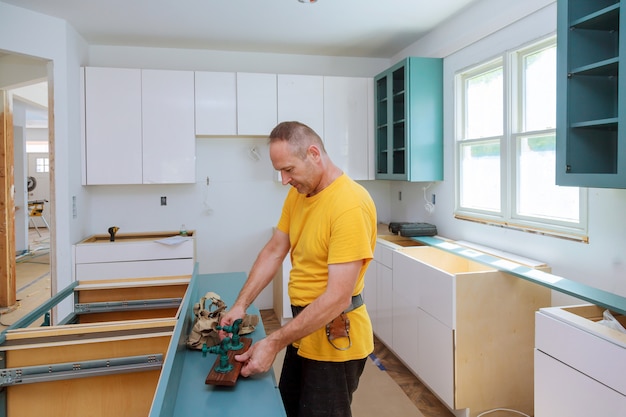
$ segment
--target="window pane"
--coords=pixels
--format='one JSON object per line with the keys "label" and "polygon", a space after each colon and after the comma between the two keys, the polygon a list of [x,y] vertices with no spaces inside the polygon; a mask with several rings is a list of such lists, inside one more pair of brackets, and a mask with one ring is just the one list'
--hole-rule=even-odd
{"label": "window pane", "polygon": [[491,211],[500,211],[500,146],[499,141],[490,141],[488,142],[460,145],[460,205],[464,208],[470,208]]}
{"label": "window pane", "polygon": [[524,131],[541,130],[555,128],[556,122],[556,47],[552,47],[531,54],[524,57],[523,62],[523,72],[524,76],[523,85],[524,89],[523,98],[523,107]]}
{"label": "window pane", "polygon": [[36,158],[36,172],[38,173],[42,173],[49,172],[49,159],[47,158]]}
{"label": "window pane", "polygon": [[478,138],[498,136],[503,135],[503,75],[502,66],[474,77],[467,78],[465,83],[466,99],[466,127],[465,138]]}
{"label": "window pane", "polygon": [[555,135],[546,136],[534,136],[521,138],[519,145],[519,172],[518,211],[519,215],[554,219],[572,222],[579,222],[579,187],[560,187],[555,184]]}

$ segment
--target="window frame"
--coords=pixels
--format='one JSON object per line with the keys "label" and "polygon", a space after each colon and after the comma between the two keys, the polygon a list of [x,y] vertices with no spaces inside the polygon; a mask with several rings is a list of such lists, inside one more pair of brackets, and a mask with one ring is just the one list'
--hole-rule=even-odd
{"label": "window frame", "polygon": [[[524,130],[524,84],[523,72],[524,58],[548,47],[556,47],[556,35],[550,36],[520,45],[457,71],[454,80],[454,123],[455,201],[454,216],[458,219],[465,220],[579,241],[588,242],[588,223],[587,218],[588,192],[586,188],[579,187],[579,215],[578,222],[571,222],[559,219],[519,214],[520,166],[520,144],[524,138],[545,134],[556,134],[556,117],[554,127],[540,130]],[[500,148],[500,210],[494,211],[461,206],[462,186],[462,149],[464,145],[499,140]],[[466,80],[502,66],[503,86],[503,126],[502,135],[477,138],[466,138],[467,124],[467,99]]]}

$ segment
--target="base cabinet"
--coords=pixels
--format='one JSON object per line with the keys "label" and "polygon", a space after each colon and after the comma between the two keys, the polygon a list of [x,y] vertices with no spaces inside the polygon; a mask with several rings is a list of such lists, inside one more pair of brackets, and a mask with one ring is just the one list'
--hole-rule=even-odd
{"label": "base cabinet", "polygon": [[377,277],[377,262],[372,259],[364,276],[364,280],[363,299],[373,327],[375,327],[378,319],[378,302]]}
{"label": "base cabinet", "polygon": [[375,335],[387,346],[391,348],[393,345],[393,323],[392,318],[393,314],[392,307],[393,303],[392,280],[392,263],[393,249],[382,244],[378,244],[375,249],[374,258],[374,262],[376,262],[376,272],[377,312],[376,317],[372,324]]}
{"label": "base cabinet", "polygon": [[[602,318],[604,309],[594,305],[545,308],[536,313],[535,386],[535,417],[546,417],[557,416],[580,417],[593,415],[604,416],[626,416],[626,382],[623,377],[626,372],[626,334],[598,323]],[[613,314],[622,325],[626,324],[626,317]]]}
{"label": "base cabinet", "polygon": [[75,280],[95,280],[119,278],[131,278],[189,275],[193,273],[195,261],[195,239],[193,231],[188,231],[188,236],[180,239],[176,244],[166,244],[159,241],[176,236],[178,232],[154,232],[118,234],[112,243],[108,235],[93,235],[74,245]]}
{"label": "base cabinet", "polygon": [[550,306],[550,290],[545,287],[526,281],[463,257],[433,247],[421,246],[393,251],[392,291],[393,295],[393,329],[391,349],[451,410],[469,410],[467,415],[473,417],[491,409],[505,406],[532,415],[533,409],[533,372],[534,314],[540,307]]}

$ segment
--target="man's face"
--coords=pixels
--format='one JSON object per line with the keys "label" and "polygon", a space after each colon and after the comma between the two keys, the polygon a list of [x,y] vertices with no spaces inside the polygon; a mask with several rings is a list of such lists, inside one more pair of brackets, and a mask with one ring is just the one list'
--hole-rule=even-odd
{"label": "man's face", "polygon": [[280,171],[283,185],[292,185],[300,194],[309,194],[314,191],[317,185],[315,171],[315,165],[313,162],[311,151],[307,151],[306,157],[303,159],[294,153],[294,151],[287,141],[278,141],[270,144],[270,156],[274,169]]}

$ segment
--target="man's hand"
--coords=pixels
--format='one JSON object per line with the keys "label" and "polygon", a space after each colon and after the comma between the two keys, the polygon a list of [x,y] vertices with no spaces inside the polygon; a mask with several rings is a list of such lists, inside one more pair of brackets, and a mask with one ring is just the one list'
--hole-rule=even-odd
{"label": "man's hand", "polygon": [[239,362],[243,363],[240,373],[241,376],[246,377],[261,373],[267,372],[271,367],[275,359],[277,354],[280,349],[277,349],[277,344],[267,337],[255,343],[245,352],[239,355],[235,355],[234,359]]}
{"label": "man's hand", "polygon": [[[232,325],[236,320],[245,318],[245,309],[242,308],[235,305],[228,311],[223,314],[220,321],[219,325],[222,327],[227,327]],[[220,340],[222,340],[229,335],[229,334],[220,329],[219,333]]]}

